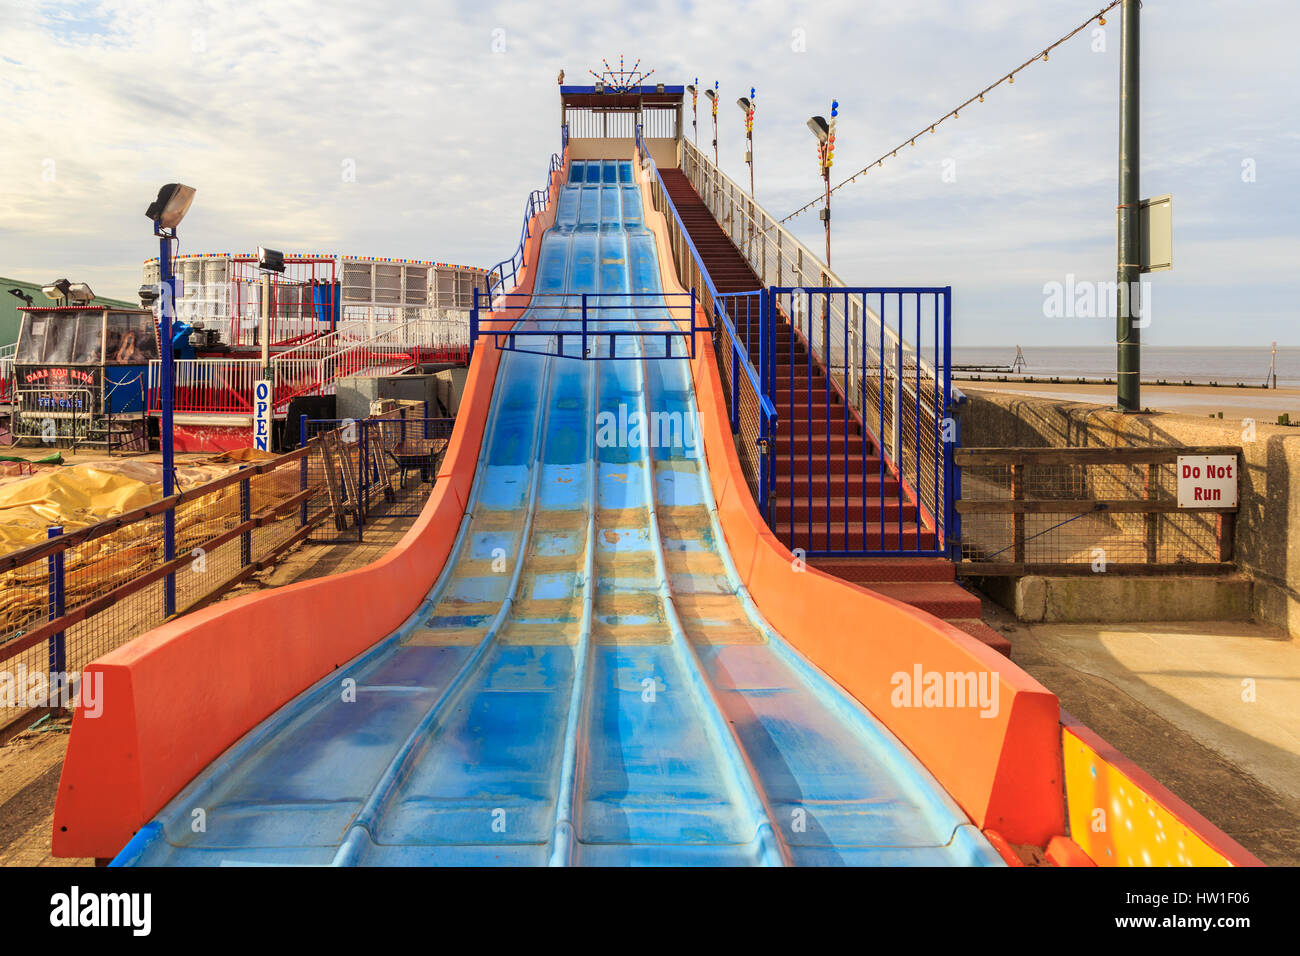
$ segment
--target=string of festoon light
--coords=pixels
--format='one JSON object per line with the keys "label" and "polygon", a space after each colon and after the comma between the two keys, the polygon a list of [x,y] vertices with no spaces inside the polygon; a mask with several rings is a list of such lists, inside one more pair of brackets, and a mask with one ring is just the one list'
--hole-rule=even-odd
{"label": "string of festoon light", "polygon": [[949,120],[959,118],[960,111],[975,103],[983,103],[986,95],[1004,83],[1014,85],[1016,75],[1039,61],[1048,61],[1050,52],[1086,29],[1095,22],[1103,26],[1107,23],[1105,15],[1124,1],[1114,0],[1077,27],[1046,47],[1013,70],[1001,76],[994,82],[956,106],[942,116],[836,185],[826,193],[800,207],[778,222],[784,223],[822,204],[830,194],[852,183],[875,168],[881,167],[886,160],[897,157],[900,151],[910,146],[914,147],[919,139],[927,133],[933,134],[938,126]]}

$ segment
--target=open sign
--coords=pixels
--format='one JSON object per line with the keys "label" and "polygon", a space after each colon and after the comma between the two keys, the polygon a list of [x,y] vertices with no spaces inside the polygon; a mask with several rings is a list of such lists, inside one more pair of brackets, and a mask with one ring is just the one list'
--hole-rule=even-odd
{"label": "open sign", "polygon": [[1234,509],[1238,503],[1238,462],[1236,456],[1178,456],[1177,461],[1178,485],[1178,508],[1189,508]]}
{"label": "open sign", "polygon": [[267,380],[259,380],[254,384],[253,418],[253,447],[260,451],[271,451],[272,405],[272,383]]}

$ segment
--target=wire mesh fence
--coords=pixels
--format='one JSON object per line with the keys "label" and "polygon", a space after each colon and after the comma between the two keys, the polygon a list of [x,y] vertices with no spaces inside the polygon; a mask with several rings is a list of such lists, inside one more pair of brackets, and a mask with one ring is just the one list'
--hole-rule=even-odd
{"label": "wire mesh fence", "polygon": [[381,518],[418,516],[433,488],[454,427],[454,419],[427,417],[422,407],[403,406],[367,419],[299,419],[300,441],[319,445],[319,453],[307,463],[306,483],[322,491],[310,506],[309,520],[322,529],[313,534],[312,541],[363,540],[365,522]]}
{"label": "wire mesh fence", "polygon": [[278,458],[245,463],[228,474],[139,509],[65,533],[51,527],[49,540],[0,556],[0,727],[35,707],[67,705],[69,688],[90,661],[173,618],[206,605],[252,574],[271,566],[291,545],[307,537],[314,526],[311,503],[322,487],[311,480],[311,461],[321,453],[318,441]]}
{"label": "wire mesh fence", "polygon": [[1169,448],[963,449],[955,454],[961,473],[958,506],[962,560],[969,573],[1019,573],[1036,569],[1111,570],[1128,566],[1181,568],[1220,565],[1231,560],[1235,507],[1178,507],[1178,456],[1240,454],[1240,448]]}

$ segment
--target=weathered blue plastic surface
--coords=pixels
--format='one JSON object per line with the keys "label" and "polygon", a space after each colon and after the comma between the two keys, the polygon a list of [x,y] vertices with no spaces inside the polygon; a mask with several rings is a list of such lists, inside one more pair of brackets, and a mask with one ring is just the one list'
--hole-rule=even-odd
{"label": "weathered blue plastic surface", "polygon": [[[915,759],[870,715],[770,631],[741,587],[718,527],[698,432],[689,367],[682,361],[585,362],[542,354],[504,353],[470,503],[450,561],[405,627],[274,714],[205,770],[117,858],[116,865],[398,864],[731,864],[1000,865],[999,856]],[[575,162],[541,253],[537,292],[642,292],[660,289],[654,239],[641,223],[641,199],[628,162]],[[663,310],[649,308],[628,314],[629,328],[666,328]],[[659,447],[647,447],[656,429],[631,427],[658,412]],[[599,430],[597,412],[611,412],[613,426]],[[638,338],[615,340],[635,356]]]}

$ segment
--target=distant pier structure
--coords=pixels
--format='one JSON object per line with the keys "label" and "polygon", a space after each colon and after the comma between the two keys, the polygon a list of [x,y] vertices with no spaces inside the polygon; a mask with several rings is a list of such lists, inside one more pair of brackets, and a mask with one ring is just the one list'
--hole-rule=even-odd
{"label": "distant pier structure", "polygon": [[954,364],[950,367],[954,371],[1022,374],[1028,364],[1023,354],[1021,346],[1017,345],[1015,357],[1009,365],[969,364]]}

